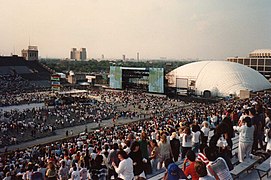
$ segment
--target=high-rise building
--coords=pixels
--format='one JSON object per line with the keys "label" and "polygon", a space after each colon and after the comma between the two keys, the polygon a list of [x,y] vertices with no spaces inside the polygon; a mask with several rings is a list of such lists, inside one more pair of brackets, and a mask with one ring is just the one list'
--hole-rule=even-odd
{"label": "high-rise building", "polygon": [[76,48],[72,48],[70,54],[70,59],[75,59],[75,52],[78,50]]}
{"label": "high-rise building", "polygon": [[70,59],[79,60],[85,60],[87,59],[87,55],[86,48],[82,48],[79,50],[76,49],[78,48],[72,48],[70,54]]}
{"label": "high-rise building", "polygon": [[229,57],[228,56],[227,61],[239,63],[247,66],[252,68],[256,70],[262,74],[267,78],[271,78],[271,49],[257,49],[259,50],[254,50],[254,51],[250,53],[248,57]]}
{"label": "high-rise building", "polygon": [[36,46],[28,46],[28,49],[25,50],[24,48],[22,51],[22,57],[26,59],[27,60],[38,60],[38,47]]}
{"label": "high-rise building", "polygon": [[86,48],[81,48],[80,51],[80,59],[82,60],[86,60],[87,59],[87,55]]}
{"label": "high-rise building", "polygon": [[137,52],[137,61],[139,61],[139,52]]}
{"label": "high-rise building", "polygon": [[126,57],[127,56],[123,55],[122,54],[123,58],[122,58],[124,62],[126,59]]}

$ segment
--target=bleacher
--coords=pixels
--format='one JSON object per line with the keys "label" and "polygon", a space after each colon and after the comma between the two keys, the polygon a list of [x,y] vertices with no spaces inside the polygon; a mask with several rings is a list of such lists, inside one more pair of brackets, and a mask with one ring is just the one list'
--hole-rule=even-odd
{"label": "bleacher", "polygon": [[43,65],[37,61],[28,61],[23,58],[24,57],[14,56],[0,56],[0,75],[14,75],[14,74],[18,75],[26,80],[27,80],[32,84],[39,84],[43,87],[50,87],[50,79],[51,75],[53,72],[49,68],[44,65]]}
{"label": "bleacher", "polygon": [[[232,150],[233,157],[231,161],[234,166],[234,168],[231,172],[233,179],[245,179],[246,173],[250,172],[248,171],[253,171],[257,172],[259,177],[256,179],[261,179],[266,176],[268,177],[268,173],[270,172],[271,161],[271,157],[265,160],[260,157],[257,156],[246,158],[244,162],[240,163],[238,160],[238,154],[239,136],[237,133],[234,138],[232,138],[233,145]],[[156,173],[149,175],[147,175],[147,179],[150,180],[161,180],[167,170],[164,168],[159,169]],[[176,163],[181,169],[182,163],[183,165],[183,160],[180,161]]]}

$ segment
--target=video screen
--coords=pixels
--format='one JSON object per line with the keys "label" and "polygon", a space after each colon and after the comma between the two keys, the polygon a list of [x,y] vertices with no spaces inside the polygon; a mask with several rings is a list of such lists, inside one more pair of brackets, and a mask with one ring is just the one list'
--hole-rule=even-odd
{"label": "video screen", "polygon": [[110,66],[110,87],[116,89],[122,89],[122,71],[121,67],[115,66]]}
{"label": "video screen", "polygon": [[164,69],[162,68],[149,68],[149,92],[160,93],[164,93]]}

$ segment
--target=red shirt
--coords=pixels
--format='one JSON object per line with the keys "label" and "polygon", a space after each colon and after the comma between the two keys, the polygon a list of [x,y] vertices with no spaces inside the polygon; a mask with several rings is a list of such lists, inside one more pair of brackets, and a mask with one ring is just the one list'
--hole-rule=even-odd
{"label": "red shirt", "polygon": [[195,162],[190,162],[192,163],[188,165],[190,166],[187,166],[184,172],[184,173],[188,178],[189,174],[192,178],[192,180],[198,180],[199,178],[199,177],[196,172],[195,167],[194,169]]}

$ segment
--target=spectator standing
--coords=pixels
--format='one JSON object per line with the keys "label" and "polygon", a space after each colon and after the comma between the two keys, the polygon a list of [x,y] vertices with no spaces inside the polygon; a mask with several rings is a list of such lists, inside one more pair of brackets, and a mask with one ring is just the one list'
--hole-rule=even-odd
{"label": "spectator standing", "polygon": [[198,153],[199,148],[200,144],[200,138],[201,134],[200,127],[198,125],[194,124],[193,123],[191,128],[192,130],[192,150],[196,153]]}
{"label": "spectator standing", "polygon": [[118,148],[118,144],[116,142],[115,144],[114,142],[113,147],[110,151],[108,157],[108,162],[109,170],[108,175],[110,179],[112,175],[113,177],[114,175],[115,180],[118,176],[118,175],[115,170],[116,169],[112,166],[113,162],[116,166],[118,166],[120,161],[118,157],[118,152],[119,152]]}
{"label": "spectator standing", "polygon": [[159,168],[161,168],[165,160],[171,158],[172,151],[170,145],[171,144],[167,142],[167,138],[166,134],[163,134],[160,139],[159,144],[158,142],[159,152],[159,159],[160,157],[159,164]]}
{"label": "spectator standing", "polygon": [[[103,156],[101,155],[97,155],[95,159],[95,165],[92,169],[92,174],[91,179],[94,180],[106,180],[107,178],[108,172],[107,174],[107,169],[105,165],[103,165]],[[88,179],[88,176],[84,175],[84,177],[81,175],[83,175],[82,170],[80,172],[81,176],[81,180],[85,180]]]}
{"label": "spectator standing", "polygon": [[57,180],[57,174],[55,164],[53,162],[49,162],[47,168],[46,175],[44,176],[48,179],[46,180]]}
{"label": "spectator standing", "polygon": [[253,140],[254,130],[254,126],[252,126],[251,118],[250,117],[246,117],[243,121],[242,126],[240,127],[238,127],[235,129],[239,131],[239,141],[238,154],[239,162],[243,162],[244,161],[244,157],[248,158],[251,153],[252,149]]}
{"label": "spectator standing", "polygon": [[69,176],[69,170],[67,166],[66,167],[66,163],[63,159],[61,162],[61,166],[58,172],[58,176],[60,180],[68,180]]}
{"label": "spectator standing", "polygon": [[80,173],[76,165],[75,167],[74,165],[73,170],[71,174],[71,180],[80,180],[81,178],[80,177]]}
{"label": "spectator standing", "polygon": [[171,136],[172,139],[170,140],[170,144],[172,151],[174,161],[177,162],[178,160],[178,158],[180,154],[180,145],[181,147],[180,142],[180,141],[181,140],[177,139],[177,135],[176,132],[173,132]]}
{"label": "spectator standing", "polygon": [[209,135],[209,131],[210,131],[209,127],[209,123],[206,121],[205,121],[202,123],[203,127],[201,129],[202,133],[203,131],[202,144],[207,144]]}
{"label": "spectator standing", "polygon": [[156,172],[157,170],[157,168],[159,160],[159,150],[157,142],[154,138],[153,140],[150,141],[151,153],[150,160],[152,169],[152,173]]}
{"label": "spectator standing", "polygon": [[38,166],[35,165],[33,168],[33,173],[31,175],[31,180],[43,180],[43,178],[42,173],[38,171]]}
{"label": "spectator standing", "polygon": [[[136,179],[140,177],[145,178],[146,178],[145,176],[144,169],[143,164],[144,166],[142,154],[140,149],[140,145],[139,142],[135,141],[135,143],[134,141],[131,147],[131,151],[128,156],[133,160],[133,169],[134,175]],[[145,162],[148,160],[144,159]]]}
{"label": "spectator standing", "polygon": [[142,157],[146,159],[148,161],[145,163],[143,163],[143,166],[145,174],[150,174],[152,173],[151,168],[150,160],[149,159],[148,144],[147,136],[146,132],[143,131],[141,134],[141,139],[139,141],[141,153],[142,153]]}
{"label": "spectator standing", "polygon": [[133,169],[133,162],[131,158],[129,158],[125,151],[122,150],[117,153],[119,158],[120,162],[118,166],[113,162],[112,165],[113,166],[115,170],[118,175],[118,177],[124,180],[133,180],[134,176]]}
{"label": "spectator standing", "polygon": [[181,132],[180,136],[182,140],[182,156],[181,154],[182,159],[184,159],[186,155],[187,152],[192,149],[192,138],[191,131],[189,127],[186,127],[182,133]]}

